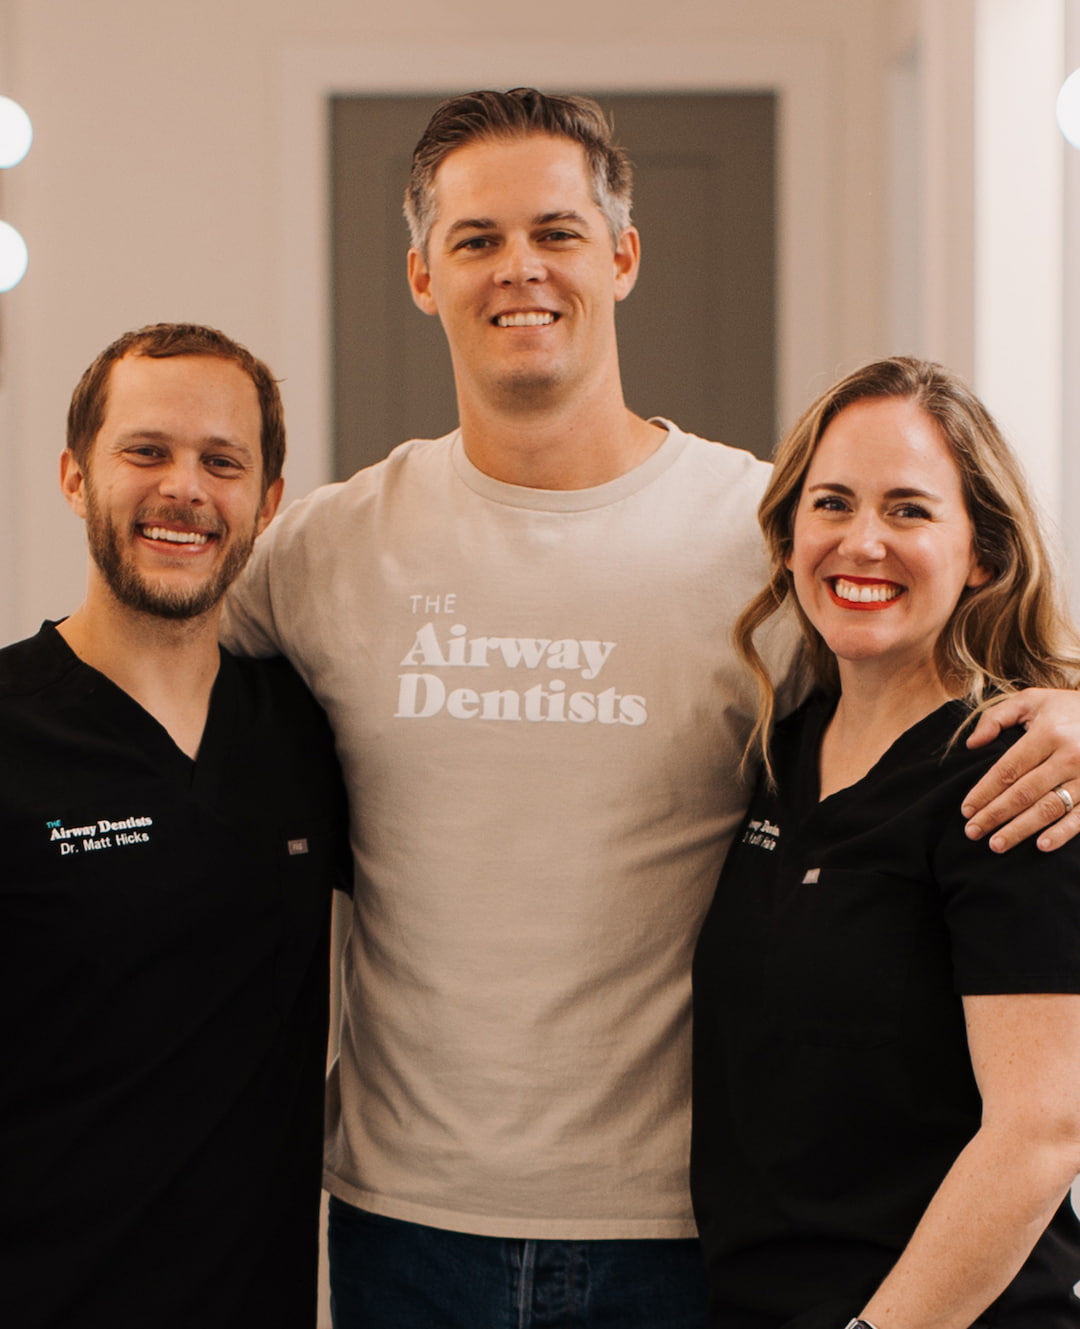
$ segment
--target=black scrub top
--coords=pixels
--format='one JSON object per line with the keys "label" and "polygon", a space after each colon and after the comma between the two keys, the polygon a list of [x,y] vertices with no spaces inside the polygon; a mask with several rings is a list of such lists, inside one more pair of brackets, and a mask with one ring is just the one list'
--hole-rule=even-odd
{"label": "black scrub top", "polygon": [[[855,1316],[898,1258],[942,1178],[980,1124],[981,1103],[968,1053],[961,997],[978,993],[1080,993],[1080,845],[1041,854],[1030,841],[1001,856],[966,838],[960,808],[965,793],[1018,735],[1017,730],[977,752],[951,740],[967,711],[952,702],[906,731],[863,779],[819,802],[818,759],[821,737],[833,704],[817,696],[777,727],[773,748],[777,792],[760,783],[730,852],[694,960],[694,1109],[691,1188],[711,1283],[713,1322],[728,1329],[833,1329]],[[1067,1200],[1019,1275],[986,1317],[998,1329],[1077,1329],[1080,1304],[1071,1289],[1080,1277],[1080,1224]]]}
{"label": "black scrub top", "polygon": [[0,889],[0,1323],[26,1329],[230,1329],[246,1324],[294,1329],[315,1324],[317,1237],[327,1013],[329,909],[333,886],[348,887],[350,873],[344,792],[326,717],[287,662],[238,660],[223,652],[197,761],[183,755],[163,728],[122,690],[78,659],[48,623],[36,637],[0,651],[0,836],[5,862]]}

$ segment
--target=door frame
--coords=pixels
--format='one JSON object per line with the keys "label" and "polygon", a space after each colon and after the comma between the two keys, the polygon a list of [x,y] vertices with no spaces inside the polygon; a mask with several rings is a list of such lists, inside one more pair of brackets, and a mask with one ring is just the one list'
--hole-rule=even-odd
{"label": "door frame", "polygon": [[538,86],[551,92],[675,92],[772,91],[778,103],[777,403],[780,423],[789,423],[842,360],[841,310],[828,274],[839,270],[841,167],[829,144],[839,142],[839,102],[834,93],[840,57],[823,35],[787,38],[656,43],[639,41],[528,42],[479,39],[469,45],[382,43],[349,46],[301,45],[282,52],[279,105],[281,117],[278,216],[282,261],[277,264],[277,361],[283,373],[290,434],[289,491],[294,498],[324,482],[332,474],[329,179],[329,98],[334,95],[451,94],[478,87]]}

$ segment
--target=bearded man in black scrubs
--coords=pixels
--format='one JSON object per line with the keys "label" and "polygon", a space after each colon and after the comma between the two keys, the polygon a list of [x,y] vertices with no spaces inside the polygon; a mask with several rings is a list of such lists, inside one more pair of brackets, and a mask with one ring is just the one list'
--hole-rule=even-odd
{"label": "bearded man in black scrubs", "polygon": [[350,864],[340,775],[325,717],[286,662],[236,660],[217,647],[220,601],[280,502],[285,438],[280,396],[267,367],[212,328],[162,323],[119,338],[85,372],[71,403],[60,479],[67,502],[86,523],[91,558],[86,600],[71,616],[0,652],[0,831],[7,861],[0,882],[0,1323],[26,1329],[219,1329],[244,1324],[291,1329],[314,1324],[327,1004],[328,921],[333,886],[347,887]]}

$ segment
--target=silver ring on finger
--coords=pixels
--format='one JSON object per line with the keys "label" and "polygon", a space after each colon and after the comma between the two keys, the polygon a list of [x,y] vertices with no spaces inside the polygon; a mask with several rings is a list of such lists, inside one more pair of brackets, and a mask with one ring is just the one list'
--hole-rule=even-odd
{"label": "silver ring on finger", "polygon": [[1062,816],[1066,815],[1072,811],[1074,807],[1074,801],[1072,797],[1064,786],[1059,786],[1052,791],[1061,801],[1064,810]]}

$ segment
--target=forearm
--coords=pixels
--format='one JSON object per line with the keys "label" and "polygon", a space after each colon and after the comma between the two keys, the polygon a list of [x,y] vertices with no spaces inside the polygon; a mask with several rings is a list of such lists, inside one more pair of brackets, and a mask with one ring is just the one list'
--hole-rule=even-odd
{"label": "forearm", "polygon": [[1021,1138],[1013,1130],[980,1130],[955,1162],[928,1207],[901,1258],[861,1313],[879,1329],[967,1329],[1014,1278],[1055,1212],[1080,1167],[1077,1142],[1064,1138]]}

